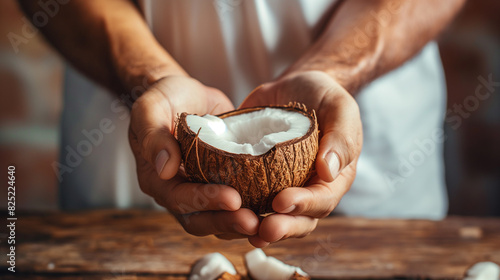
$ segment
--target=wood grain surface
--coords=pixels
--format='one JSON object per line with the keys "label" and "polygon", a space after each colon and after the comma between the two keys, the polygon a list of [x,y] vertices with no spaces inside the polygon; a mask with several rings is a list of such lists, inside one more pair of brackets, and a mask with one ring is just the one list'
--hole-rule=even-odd
{"label": "wood grain surface", "polygon": [[[62,280],[91,279],[131,279],[146,280],[169,279],[185,279],[193,263],[204,254],[218,251],[234,263],[238,271],[244,274],[243,255],[254,248],[245,240],[223,241],[211,236],[205,237],[195,237],[185,233],[172,216],[165,212],[142,210],[98,210],[87,212],[65,213],[26,213],[18,216],[16,227],[16,274],[7,271],[7,245],[4,233],[0,243],[0,279],[57,279]],[[479,261],[492,261],[500,264],[500,219],[489,218],[451,217],[439,222],[420,220],[373,220],[361,218],[331,217],[320,221],[317,229],[308,237],[277,242],[264,249],[266,253],[287,263],[301,267],[316,279],[415,278],[444,279],[456,279],[461,277],[468,267]]]}

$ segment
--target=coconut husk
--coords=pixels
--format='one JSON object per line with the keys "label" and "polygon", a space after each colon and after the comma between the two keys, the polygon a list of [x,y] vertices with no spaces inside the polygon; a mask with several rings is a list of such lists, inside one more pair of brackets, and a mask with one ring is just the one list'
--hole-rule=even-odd
{"label": "coconut husk", "polygon": [[309,280],[312,279],[308,276],[305,276],[300,274],[296,272],[294,272],[294,274],[288,279],[291,280]]}
{"label": "coconut husk", "polygon": [[[242,200],[242,207],[249,208],[258,215],[273,212],[272,205],[273,198],[282,190],[291,187],[302,187],[313,173],[315,160],[318,149],[318,126],[315,111],[308,111],[304,105],[296,103],[292,103],[287,106],[269,106],[269,107],[296,111],[308,117],[312,123],[304,136],[280,143],[264,154],[256,156],[245,154],[234,154],[216,148],[204,142],[198,138],[198,131],[192,131],[188,126],[186,120],[187,113],[182,113],[178,118],[176,124],[176,135],[180,144],[185,172],[190,181],[195,182],[222,184],[233,187],[240,193]],[[217,116],[221,118],[262,110],[268,107],[254,107],[232,111]]]}

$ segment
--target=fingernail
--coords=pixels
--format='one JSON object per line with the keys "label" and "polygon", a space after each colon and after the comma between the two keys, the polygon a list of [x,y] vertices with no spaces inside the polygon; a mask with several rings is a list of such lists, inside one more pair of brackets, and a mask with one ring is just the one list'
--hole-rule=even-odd
{"label": "fingernail", "polygon": [[247,235],[254,235],[249,232],[245,230],[238,224],[234,224],[233,227],[236,231],[242,234]]}
{"label": "fingernail", "polygon": [[330,171],[333,178],[336,178],[339,173],[340,169],[340,163],[337,155],[333,152],[329,152],[325,157],[326,162],[327,161],[329,168]]}
{"label": "fingernail", "polygon": [[161,150],[158,154],[155,161],[157,173],[160,175],[167,162],[169,158],[169,155],[167,151],[165,150]]}
{"label": "fingernail", "polygon": [[292,212],[296,207],[295,205],[291,205],[291,206],[287,208],[282,211],[279,212],[284,214]]}

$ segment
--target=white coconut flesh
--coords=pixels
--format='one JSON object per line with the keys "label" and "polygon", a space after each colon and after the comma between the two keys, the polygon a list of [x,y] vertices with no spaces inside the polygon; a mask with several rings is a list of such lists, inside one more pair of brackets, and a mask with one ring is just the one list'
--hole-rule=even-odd
{"label": "white coconut flesh", "polygon": [[212,115],[196,116],[198,115],[187,115],[186,122],[189,128],[195,133],[199,133],[198,137],[202,141],[220,150],[235,154],[247,154],[255,156],[264,154],[275,146],[276,144],[304,136],[312,125],[310,119],[306,116],[298,112],[275,108],[265,108],[265,109],[237,115],[230,116],[222,119]]}
{"label": "white coconut flesh", "polygon": [[269,257],[260,249],[255,249],[245,254],[245,260],[248,272],[252,277],[253,279],[258,280],[274,279],[277,280],[286,280],[290,279],[295,272],[303,276],[309,276],[303,270],[298,267],[288,265],[284,263],[273,257]]}
{"label": "white coconut flesh", "polygon": [[479,262],[472,266],[467,272],[467,274],[464,280],[498,280],[500,276],[500,267],[496,264],[492,262]]}
{"label": "white coconut flesh", "polygon": [[237,273],[235,268],[229,260],[219,253],[212,253],[204,256],[193,266],[189,279],[192,280],[213,280],[218,278],[222,273],[227,272],[235,276]]}

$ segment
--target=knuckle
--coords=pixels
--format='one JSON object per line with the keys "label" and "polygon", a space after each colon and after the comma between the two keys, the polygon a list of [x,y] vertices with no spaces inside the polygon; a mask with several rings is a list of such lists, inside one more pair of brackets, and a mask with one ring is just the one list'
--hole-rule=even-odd
{"label": "knuckle", "polygon": [[318,223],[318,219],[315,218],[311,225],[310,224],[309,228],[300,233],[295,236],[297,238],[302,238],[307,236],[311,234],[316,228]]}
{"label": "knuckle", "polygon": [[360,111],[359,106],[354,97],[350,94],[347,95],[348,99],[348,105],[350,109],[354,113],[360,114],[359,113]]}
{"label": "knuckle", "polygon": [[230,240],[233,239],[227,236],[228,235],[221,234],[217,234],[213,235],[218,239],[223,240]]}
{"label": "knuckle", "polygon": [[330,215],[335,209],[336,208],[336,204],[331,204],[327,209],[326,215],[325,217]]}
{"label": "knuckle", "polygon": [[185,232],[191,235],[197,236],[201,236],[197,230],[193,230],[195,229],[191,226],[189,225],[183,225],[183,230],[184,228]]}
{"label": "knuckle", "polygon": [[190,205],[187,204],[179,201],[171,196],[166,197],[167,202],[166,203],[170,211],[180,214],[185,214],[194,213],[198,211],[198,209],[196,209]]}
{"label": "knuckle", "polygon": [[226,225],[220,222],[221,221],[216,221],[215,223],[214,221],[213,227],[216,233],[230,233],[233,231],[228,230]]}
{"label": "knuckle", "polygon": [[186,204],[182,202],[181,197],[179,194],[179,190],[176,186],[172,186],[168,194],[167,198],[167,202],[170,207],[172,207],[173,211],[174,211],[181,214],[186,214],[195,211],[191,211],[195,209],[193,209]]}
{"label": "knuckle", "polygon": [[330,215],[330,213],[336,208],[332,205],[329,205],[328,207],[319,212],[318,218],[324,218]]}
{"label": "knuckle", "polygon": [[345,89],[340,96],[336,96],[339,98],[339,102],[343,108],[344,108],[350,113],[357,114],[359,115],[360,110],[357,102],[353,95],[348,92]]}
{"label": "knuckle", "polygon": [[317,216],[317,218],[322,218],[320,219],[327,217],[329,213],[328,210],[326,210],[319,212],[319,214]]}
{"label": "knuckle", "polygon": [[356,140],[354,136],[345,135],[341,138],[342,146],[342,147],[338,154],[341,166],[344,167],[350,164],[359,154],[360,150],[357,139]]}
{"label": "knuckle", "polygon": [[336,203],[333,201],[331,201],[335,198],[330,198],[329,200],[325,201],[325,205],[326,204],[323,208],[319,209],[318,209],[317,213],[316,218],[324,218],[330,215],[333,210],[335,209]]}
{"label": "knuckle", "polygon": [[329,186],[321,185],[323,188],[321,192],[312,192],[312,198],[308,202],[308,208],[311,215],[317,218],[324,218],[328,216],[334,209],[336,205],[335,198],[335,192]]}
{"label": "knuckle", "polygon": [[176,189],[177,185],[171,181],[166,181],[166,184],[160,186],[165,189],[165,192],[162,192],[162,194],[155,195],[155,200],[159,200],[163,204],[159,204],[167,208],[171,212],[177,214],[185,214],[194,212],[192,208],[188,207],[181,202],[177,200]]}
{"label": "knuckle", "polygon": [[168,209],[167,205],[163,199],[157,197],[153,197],[153,198],[156,204],[157,203],[159,205]]}
{"label": "knuckle", "polygon": [[141,146],[141,153],[143,157],[143,158],[152,163],[154,163],[154,158],[152,158],[152,151],[154,140],[154,131],[153,129],[149,129],[145,128],[147,129],[142,129],[138,134],[138,140]]}
{"label": "knuckle", "polygon": [[187,233],[191,235],[197,236],[201,236],[197,230],[195,230],[193,226],[184,224],[183,227],[183,228],[185,231]]}
{"label": "knuckle", "polygon": [[151,181],[140,172],[138,172],[138,175],[139,187],[141,191],[149,196],[153,196],[152,190],[151,187]]}
{"label": "knuckle", "polygon": [[185,220],[189,220],[192,215],[194,215],[196,214],[192,214],[190,215],[185,215],[180,219],[184,220],[184,221],[180,221],[181,224],[185,232],[191,235],[196,236],[206,236],[210,234],[205,233],[198,228],[200,227],[191,222],[186,222]]}
{"label": "knuckle", "polygon": [[143,183],[139,183],[139,187],[143,193],[147,194],[147,195],[151,196],[151,194],[150,189],[148,184]]}
{"label": "knuckle", "polygon": [[182,204],[178,203],[172,194],[171,194],[167,196],[166,196],[164,200],[166,206],[169,210],[170,211],[179,214],[186,214],[190,212],[187,211],[186,207],[182,207]]}
{"label": "knuckle", "polygon": [[147,110],[147,107],[148,99],[146,95],[144,95],[140,97],[134,102],[133,103],[130,110],[131,110],[131,120],[134,120],[142,115],[145,110]]}
{"label": "knuckle", "polygon": [[313,212],[317,207],[317,195],[315,192],[308,188],[304,188],[304,190],[308,191],[307,194],[306,198],[299,201],[300,202],[296,204],[296,214],[305,214]]}
{"label": "knuckle", "polygon": [[314,229],[310,229],[312,230],[308,230],[296,236],[296,238],[303,238],[311,234]]}
{"label": "knuckle", "polygon": [[229,234],[215,234],[214,236],[219,239],[224,240],[233,240],[238,238],[237,236]]}
{"label": "knuckle", "polygon": [[318,207],[314,200],[315,199],[311,199],[306,202],[305,211],[301,212],[304,213],[313,213],[317,211],[315,209]]}
{"label": "knuckle", "polygon": [[140,111],[143,105],[143,99],[141,98],[139,98],[132,104],[131,109],[131,115],[132,117],[136,116],[138,111]]}

